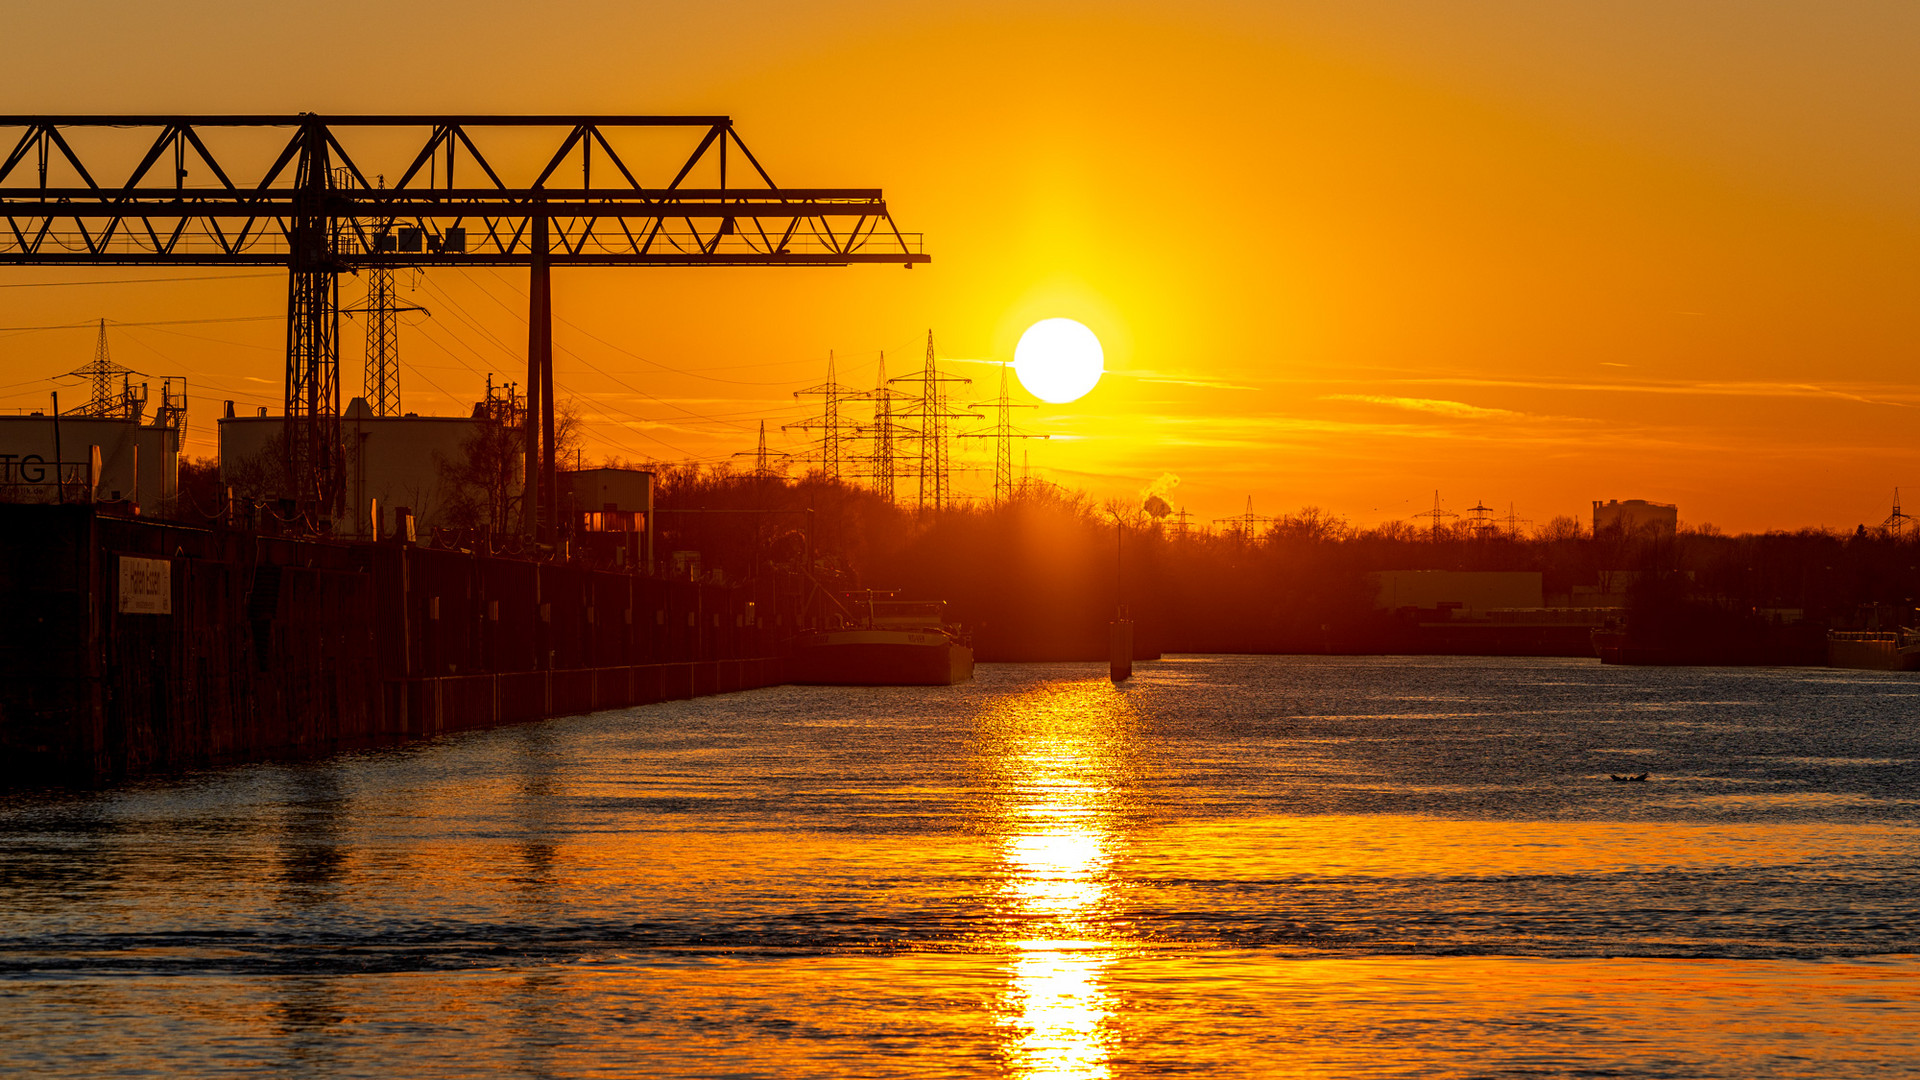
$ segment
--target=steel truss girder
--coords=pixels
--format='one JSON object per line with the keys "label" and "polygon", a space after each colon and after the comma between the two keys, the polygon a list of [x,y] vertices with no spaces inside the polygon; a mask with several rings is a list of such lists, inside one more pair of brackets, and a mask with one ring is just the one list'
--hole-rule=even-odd
{"label": "steel truss girder", "polygon": [[[549,265],[788,266],[926,262],[919,235],[899,231],[878,188],[778,188],[724,117],[622,117],[386,116],[329,118],[310,116],[0,117],[0,148],[9,129],[23,129],[0,165],[0,264],[201,265],[285,265],[301,246],[292,233],[297,220],[312,214],[345,224],[330,255],[333,268],[532,265],[531,221],[544,216],[550,225]],[[688,128],[700,141],[664,185],[645,186],[607,137],[609,129]],[[555,127],[565,132],[531,182],[510,185],[469,129]],[[147,128],[157,133],[124,182],[107,186],[62,132],[74,128]],[[238,127],[290,130],[285,148],[264,170],[242,178],[209,147],[201,132]],[[382,152],[401,171],[399,183],[379,188],[345,145],[353,132],[370,128],[424,129],[424,140],[404,158]],[[299,182],[303,167],[314,153],[327,156],[336,172],[319,191]],[[703,163],[717,166],[720,187],[682,186]],[[727,183],[729,147],[748,164],[746,185]],[[81,185],[49,186],[49,164],[75,175]],[[217,186],[186,187],[190,165]],[[465,164],[468,183],[456,186],[456,166]]]}

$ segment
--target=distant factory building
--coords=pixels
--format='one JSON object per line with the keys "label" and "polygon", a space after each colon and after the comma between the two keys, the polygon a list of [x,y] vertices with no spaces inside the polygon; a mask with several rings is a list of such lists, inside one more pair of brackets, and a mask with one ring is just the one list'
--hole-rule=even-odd
{"label": "distant factory building", "polygon": [[1656,535],[1673,536],[1677,530],[1678,514],[1676,505],[1650,502],[1638,499],[1627,500],[1593,501],[1592,531],[1597,536],[1610,531],[1628,536],[1641,535]]}
{"label": "distant factory building", "polygon": [[1405,570],[1377,572],[1371,575],[1376,583],[1376,607],[1393,611],[1416,609],[1423,611],[1447,611],[1457,618],[1486,618],[1496,609],[1539,608],[1544,607],[1542,574],[1538,572],[1495,572]]}
{"label": "distant factory building", "polygon": [[0,502],[126,501],[148,515],[169,512],[177,495],[180,444],[184,418],[184,405],[175,410],[159,410],[151,423],[138,414],[116,417],[62,415],[57,418],[43,412],[0,416]]}
{"label": "distant factory building", "polygon": [[557,477],[560,500],[573,519],[573,541],[578,551],[608,566],[650,568],[653,564],[653,498],[654,474],[649,471],[606,467],[560,472]]}
{"label": "distant factory building", "polygon": [[[334,524],[337,534],[368,539],[377,531],[386,536],[395,528],[395,509],[410,509],[418,529],[488,527],[501,534],[517,527],[521,480],[521,455],[515,430],[491,415],[484,401],[467,417],[402,416],[377,418],[364,399],[355,397],[341,417],[345,481],[345,519]],[[289,489],[284,476],[284,417],[278,415],[232,416],[231,405],[218,425],[222,482],[249,496],[269,499]]]}

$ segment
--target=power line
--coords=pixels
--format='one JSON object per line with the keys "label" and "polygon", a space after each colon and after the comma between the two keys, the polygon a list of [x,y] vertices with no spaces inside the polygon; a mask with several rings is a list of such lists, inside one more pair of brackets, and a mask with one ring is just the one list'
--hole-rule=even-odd
{"label": "power line", "polygon": [[[121,322],[117,320],[107,320],[110,325],[122,327],[149,327],[271,321],[285,321],[285,314],[199,319]],[[19,332],[90,328],[97,326],[97,320],[77,323],[24,326],[0,327],[0,332]]]}
{"label": "power line", "polygon": [[116,284],[137,284],[183,282],[218,280],[223,281],[260,278],[284,278],[280,273],[261,274],[211,275],[180,276],[157,278],[133,278],[13,283],[0,284],[0,289]]}

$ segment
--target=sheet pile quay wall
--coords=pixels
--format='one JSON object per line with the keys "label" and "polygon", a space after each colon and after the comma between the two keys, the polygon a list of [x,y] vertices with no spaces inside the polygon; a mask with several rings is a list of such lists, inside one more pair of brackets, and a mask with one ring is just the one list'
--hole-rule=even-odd
{"label": "sheet pile quay wall", "polygon": [[[783,641],[791,635],[801,595],[774,582],[726,587],[390,543],[351,543],[278,537],[99,515],[89,507],[0,505],[0,784],[91,783],[229,762],[312,755],[432,736],[441,732],[765,686],[784,681]],[[166,560],[169,614],[127,613],[120,597],[122,557]]]}

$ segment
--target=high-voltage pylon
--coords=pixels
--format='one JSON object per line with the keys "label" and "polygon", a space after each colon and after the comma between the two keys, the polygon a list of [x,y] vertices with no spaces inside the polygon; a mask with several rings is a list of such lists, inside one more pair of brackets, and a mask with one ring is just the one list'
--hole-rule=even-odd
{"label": "high-voltage pylon", "polygon": [[1443,528],[1443,519],[1457,517],[1457,514],[1442,509],[1438,489],[1434,494],[1434,505],[1432,509],[1412,516],[1416,518],[1426,518],[1431,520],[1430,533],[1432,541],[1436,543],[1440,541]]}
{"label": "high-voltage pylon", "polygon": [[1519,525],[1524,524],[1532,525],[1532,519],[1523,519],[1518,517],[1514,510],[1514,505],[1510,502],[1509,511],[1504,520],[1506,524],[1507,538],[1517,542],[1520,538]]}
{"label": "high-voltage pylon", "polygon": [[825,383],[793,393],[796,398],[814,396],[821,397],[823,404],[821,413],[800,422],[783,426],[783,430],[797,430],[820,433],[816,458],[821,462],[821,471],[828,479],[836,481],[842,479],[843,442],[857,434],[858,425],[846,417],[841,407],[843,403],[866,399],[867,394],[837,381],[834,354],[830,352]]}
{"label": "high-voltage pylon", "polygon": [[899,449],[901,444],[917,434],[915,430],[901,423],[899,418],[900,406],[911,398],[909,394],[893,388],[887,375],[884,351],[879,357],[875,387],[870,396],[873,402],[872,426],[865,430],[871,444],[871,452],[866,459],[874,491],[890,504],[896,497],[896,481],[900,473]]}
{"label": "high-voltage pylon", "polygon": [[366,306],[367,310],[365,367],[363,379],[363,395],[376,417],[398,416],[402,414],[398,367],[399,361],[397,312],[393,298],[393,269],[386,267],[376,267],[368,271]]}
{"label": "high-voltage pylon", "polygon": [[1899,488],[1896,487],[1891,513],[1882,524],[1890,538],[1897,540],[1902,539],[1906,526],[1915,520],[1913,516],[1904,514],[1901,506]]}
{"label": "high-voltage pylon", "polygon": [[760,423],[756,451],[735,452],[732,457],[750,457],[754,459],[754,478],[761,480],[774,479],[778,474],[773,464],[775,459],[784,459],[790,456],[786,451],[769,450],[766,438],[766,423],[763,419]]}
{"label": "high-voltage pylon", "polygon": [[1255,515],[1253,508],[1253,499],[1249,495],[1244,513],[1233,517],[1214,519],[1215,524],[1227,526],[1230,533],[1236,535],[1246,542],[1252,542],[1256,537],[1255,529],[1256,525],[1273,523],[1276,519],[1269,516]]}
{"label": "high-voltage pylon", "polygon": [[896,378],[892,382],[919,383],[920,393],[911,399],[903,415],[912,429],[918,451],[916,463],[918,476],[916,507],[919,512],[943,510],[951,499],[948,421],[954,419],[982,419],[979,414],[968,411],[955,411],[949,405],[946,387],[952,383],[970,385],[971,380],[963,377],[943,375],[939,372],[932,332],[928,330],[924,367],[920,371]]}
{"label": "high-voltage pylon", "polygon": [[[380,263],[366,269],[367,285],[365,302],[360,312],[366,314],[366,340],[363,397],[376,417],[397,417],[403,414],[401,401],[398,315],[407,312],[426,312],[422,306],[396,303],[394,288],[394,267]],[[350,187],[351,175],[347,170],[336,170],[336,186]],[[379,189],[385,189],[384,176],[376,177]]]}
{"label": "high-voltage pylon", "polygon": [[1483,501],[1468,509],[1469,516],[1465,523],[1473,536],[1484,537],[1495,528],[1495,520],[1492,516],[1494,512],[1493,508],[1485,506]]}
{"label": "high-voltage pylon", "polygon": [[65,415],[132,420],[141,420],[147,398],[147,387],[143,384],[136,388],[130,381],[130,376],[139,372],[117,365],[111,360],[106,329],[106,321],[103,317],[100,321],[94,357],[90,363],[67,374],[87,380],[90,386],[90,398],[87,403],[67,411]]}
{"label": "high-voltage pylon", "polygon": [[1001,369],[999,395],[990,401],[973,403],[972,408],[995,408],[995,421],[993,427],[960,433],[959,438],[993,439],[995,444],[995,468],[994,495],[996,503],[1004,504],[1011,499],[1015,490],[1015,482],[1011,452],[1013,439],[1050,439],[1050,435],[1020,431],[1011,424],[1011,410],[1017,407],[1036,408],[1033,404],[1013,402],[1010,393],[1008,375],[1009,366],[1003,363]]}

